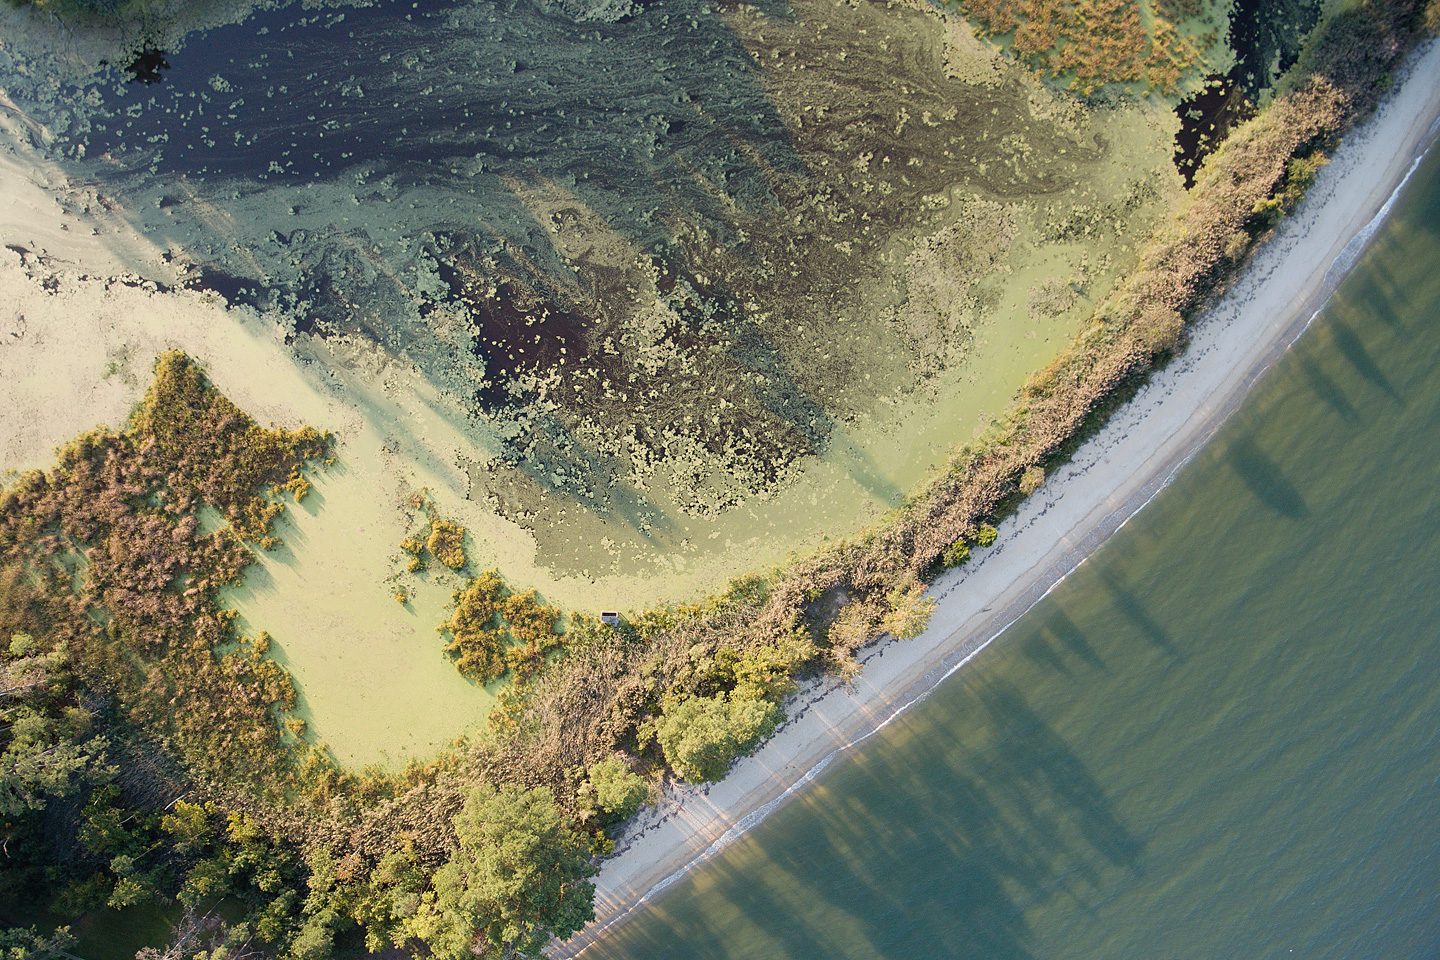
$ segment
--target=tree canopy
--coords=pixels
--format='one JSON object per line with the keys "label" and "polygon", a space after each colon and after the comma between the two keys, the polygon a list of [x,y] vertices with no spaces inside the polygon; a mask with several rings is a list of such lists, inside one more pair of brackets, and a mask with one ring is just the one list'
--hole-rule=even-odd
{"label": "tree canopy", "polygon": [[724,777],[735,757],[746,752],[773,730],[780,712],[775,704],[763,698],[739,690],[708,697],[691,697],[667,704],[656,726],[656,735],[666,759],[682,777],[693,782],[714,782]]}
{"label": "tree canopy", "polygon": [[551,937],[567,937],[593,918],[593,885],[589,880],[595,873],[586,838],[569,827],[549,788],[494,787],[482,784],[471,793],[460,813],[452,819],[459,845],[449,860],[437,873],[416,914],[407,922],[411,935],[425,942],[437,960],[468,960],[477,944],[489,955],[537,957]]}
{"label": "tree canopy", "polygon": [[107,741],[102,737],[92,735],[92,716],[75,701],[66,680],[64,650],[38,652],[31,636],[16,633],[0,653],[0,817],[11,819],[29,811],[40,811],[50,798],[72,796],[92,769],[99,772]]}

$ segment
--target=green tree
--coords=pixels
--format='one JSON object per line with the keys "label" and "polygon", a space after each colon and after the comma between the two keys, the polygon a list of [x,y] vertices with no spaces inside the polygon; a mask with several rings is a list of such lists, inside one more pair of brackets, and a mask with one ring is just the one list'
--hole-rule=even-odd
{"label": "green tree", "polygon": [[0,816],[8,818],[43,807],[48,798],[69,796],[77,790],[84,774],[103,750],[104,739],[83,737],[88,725],[88,716],[47,717],[24,705],[3,711],[0,715],[9,726],[7,742],[0,757]]}
{"label": "green tree", "polygon": [[656,726],[656,736],[667,761],[682,778],[693,782],[714,782],[724,777],[734,759],[752,748],[775,728],[781,713],[777,705],[759,697],[737,691],[708,697],[692,697],[666,702]]}
{"label": "green tree", "polygon": [[1022,495],[1028,496],[1034,493],[1045,483],[1045,470],[1038,465],[1030,465],[1023,471],[1018,484],[1019,489]]}
{"label": "green tree", "polygon": [[0,960],[46,960],[73,946],[75,940],[68,927],[62,927],[50,934],[42,934],[35,928],[0,928]]}
{"label": "green tree", "polygon": [[644,779],[632,771],[623,758],[613,755],[598,762],[590,768],[588,780],[580,789],[580,800],[591,803],[600,810],[622,820],[626,819],[636,812],[648,797],[648,788]]}
{"label": "green tree", "polygon": [[9,820],[43,808],[50,798],[72,796],[88,778],[105,779],[111,771],[102,763],[107,745],[105,738],[92,735],[91,713],[78,705],[66,666],[65,648],[39,653],[35,640],[27,634],[14,634],[0,657],[0,817]]}
{"label": "green tree", "polygon": [[429,881],[429,873],[419,861],[415,853],[413,842],[406,840],[402,846],[381,858],[369,875],[362,889],[358,891],[351,906],[351,915],[364,930],[367,950],[376,954],[388,946],[402,946],[406,940],[405,923],[416,914]]}
{"label": "green tree", "polygon": [[486,784],[475,789],[453,822],[459,847],[435,875],[416,915],[406,922],[406,930],[426,944],[437,960],[468,960],[477,943],[487,955],[505,957],[539,957],[541,949],[553,937],[567,937],[593,918],[594,868],[590,861],[586,839],[567,825],[549,788],[492,787]]}
{"label": "green tree", "polygon": [[954,541],[943,550],[941,556],[942,565],[948,569],[959,566],[968,561],[971,554],[970,546],[961,538]]}
{"label": "green tree", "polygon": [[893,590],[887,596],[888,610],[882,623],[884,629],[900,640],[910,640],[920,635],[927,628],[935,607],[935,599],[925,594],[925,586],[917,581],[906,588]]}

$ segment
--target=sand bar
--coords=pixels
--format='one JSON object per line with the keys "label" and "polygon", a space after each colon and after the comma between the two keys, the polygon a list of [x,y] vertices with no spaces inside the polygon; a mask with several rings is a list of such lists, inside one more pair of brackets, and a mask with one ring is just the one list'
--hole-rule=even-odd
{"label": "sand bar", "polygon": [[638,818],[596,880],[595,923],[552,953],[554,957],[576,957],[685,873],[719,852],[818,776],[841,754],[883,727],[979,652],[1064,578],[1168,484],[1310,323],[1353,263],[1440,127],[1440,43],[1430,42],[1414,54],[1402,81],[1372,119],[1347,137],[1302,204],[1250,263],[1240,279],[1195,326],[1185,354],[1160,372],[1001,527],[1001,538],[964,568],[941,577],[930,590],[939,603],[929,629],[914,641],[885,643],[869,650],[860,678],[850,690],[827,682],[801,692],[788,710],[791,720],[755,754],[739,761],[726,780],[707,789],[673,787],[659,806]]}

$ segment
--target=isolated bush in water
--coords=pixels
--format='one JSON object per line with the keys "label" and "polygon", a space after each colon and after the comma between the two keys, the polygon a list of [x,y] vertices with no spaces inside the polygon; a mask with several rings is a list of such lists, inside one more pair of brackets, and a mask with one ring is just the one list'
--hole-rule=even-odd
{"label": "isolated bush in water", "polygon": [[457,667],[463,675],[480,682],[487,682],[504,674],[505,666],[503,652],[505,643],[500,622],[504,596],[504,583],[496,571],[487,571],[480,574],[462,591],[455,595],[456,608],[446,626],[452,636],[445,649],[456,661]]}
{"label": "isolated bush in water", "polygon": [[557,630],[559,611],[540,602],[534,590],[511,594],[497,571],[483,571],[463,590],[455,594],[455,608],[450,619],[440,627],[451,635],[444,649],[455,661],[458,671],[478,683],[491,682],[511,670],[519,677],[529,676],[543,665],[548,654],[559,646],[561,637]]}
{"label": "isolated bush in water", "polygon": [[459,524],[437,518],[432,521],[430,531],[426,545],[433,556],[443,564],[453,570],[459,570],[466,565],[466,554],[464,548],[465,528]]}
{"label": "isolated bush in water", "polygon": [[511,785],[498,789],[484,783],[473,790],[460,813],[452,819],[459,845],[447,863],[436,873],[417,913],[407,923],[407,931],[425,943],[436,960],[471,960],[477,940],[483,955],[538,957],[551,937],[566,938],[593,918],[593,868],[586,839],[568,826],[549,788],[524,789]]}
{"label": "isolated bush in water", "polygon": [[407,568],[408,572],[417,572],[425,568],[425,542],[414,536],[410,536],[401,541],[400,547],[409,557]]}
{"label": "isolated bush in water", "polygon": [[734,691],[707,697],[692,697],[667,703],[656,725],[656,736],[667,761],[683,779],[693,782],[713,782],[722,779],[737,756],[748,751],[773,730],[780,716],[779,706],[766,700]]}

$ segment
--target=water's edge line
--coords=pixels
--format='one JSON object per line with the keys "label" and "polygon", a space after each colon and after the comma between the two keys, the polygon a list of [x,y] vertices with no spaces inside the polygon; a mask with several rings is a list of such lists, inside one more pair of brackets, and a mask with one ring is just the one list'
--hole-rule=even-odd
{"label": "water's edge line", "polygon": [[[743,837],[816,780],[839,756],[871,739],[931,694],[1043,601],[1154,500],[1209,443],[1268,372],[1287,354],[1327,308],[1340,284],[1356,266],[1440,135],[1440,118],[1435,119],[1419,140],[1420,145],[1408,168],[1373,216],[1349,238],[1327,269],[1316,292],[1320,302],[1309,311],[1298,310],[1295,318],[1259,355],[1242,383],[1220,408],[1212,412],[1202,431],[1123,504],[1087,528],[1084,542],[1060,561],[1063,571],[1051,578],[1043,590],[1009,606],[1003,624],[981,632],[984,639],[960,645],[944,660],[956,658],[937,675],[931,670],[905,691],[904,701],[863,733],[830,750],[776,796],[742,816],[692,858],[647,888],[645,892],[600,924],[584,930],[553,955],[559,957],[579,957],[605,935],[675,883]],[[963,623],[947,635],[947,639],[976,630],[974,623]]]}

